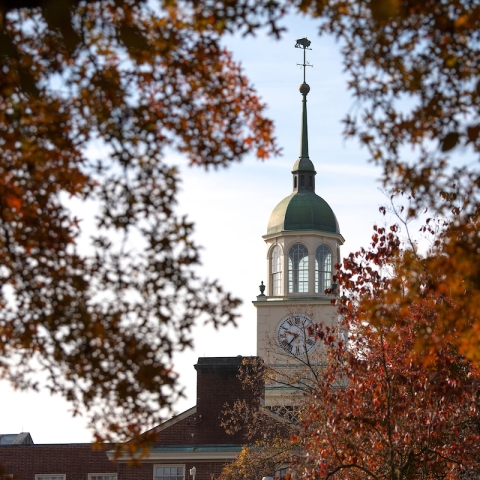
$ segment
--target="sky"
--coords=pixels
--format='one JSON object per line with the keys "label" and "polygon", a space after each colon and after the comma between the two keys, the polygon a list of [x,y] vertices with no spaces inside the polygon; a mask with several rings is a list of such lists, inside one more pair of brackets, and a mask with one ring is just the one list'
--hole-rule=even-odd
{"label": "sky", "polygon": [[[343,256],[368,244],[374,224],[382,221],[378,208],[387,202],[378,182],[379,170],[367,162],[367,152],[354,140],[345,140],[342,134],[342,118],[357,106],[346,86],[348,78],[343,72],[340,47],[332,38],[319,38],[317,22],[298,16],[290,16],[284,22],[288,30],[279,41],[261,34],[253,38],[230,37],[224,41],[268,107],[267,114],[275,123],[278,142],[282,149],[282,156],[263,162],[251,157],[226,169],[207,172],[202,169],[187,167],[185,159],[172,152],[165,161],[180,167],[184,183],[177,211],[195,222],[195,240],[203,246],[201,274],[211,279],[218,279],[227,290],[243,300],[237,327],[230,326],[216,330],[209,326],[197,325],[193,335],[195,347],[176,356],[174,363],[186,396],[173,407],[177,414],[195,405],[196,372],[193,367],[199,357],[206,356],[256,355],[256,312],[251,302],[255,300],[260,282],[267,280],[266,246],[262,237],[266,232],[269,216],[276,205],[291,192],[291,169],[299,154],[301,109],[301,94],[297,90],[303,79],[302,69],[295,64],[302,62],[302,51],[294,48],[296,38],[308,37],[312,42],[312,51],[307,51],[307,59],[314,67],[307,70],[307,82],[311,88],[308,99],[309,152],[316,169],[316,193],[325,199],[336,214],[345,243],[341,252]],[[92,441],[92,434],[86,427],[86,419],[73,417],[67,402],[46,392],[15,392],[6,382],[0,382],[0,433],[30,432],[35,443],[71,443]]]}

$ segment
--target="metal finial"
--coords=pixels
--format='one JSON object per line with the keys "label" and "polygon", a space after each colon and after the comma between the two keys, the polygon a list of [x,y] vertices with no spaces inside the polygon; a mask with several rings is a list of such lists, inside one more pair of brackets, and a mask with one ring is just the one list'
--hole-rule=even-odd
{"label": "metal finial", "polygon": [[301,39],[296,40],[295,48],[302,48],[304,51],[304,55],[303,64],[298,64],[296,65],[303,66],[304,73],[304,77],[303,82],[306,83],[306,67],[308,66],[313,67],[313,65],[308,62],[306,62],[306,50],[313,50],[310,48],[311,42],[306,37]]}

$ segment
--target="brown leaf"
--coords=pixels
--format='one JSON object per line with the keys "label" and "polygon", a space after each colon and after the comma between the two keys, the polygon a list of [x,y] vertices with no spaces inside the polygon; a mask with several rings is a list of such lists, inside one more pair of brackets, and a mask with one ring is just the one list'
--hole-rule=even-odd
{"label": "brown leaf", "polygon": [[468,127],[467,129],[467,133],[469,141],[471,142],[475,142],[479,136],[480,132],[480,124],[476,124],[478,125]]}
{"label": "brown leaf", "polygon": [[388,20],[393,17],[398,15],[401,10],[401,0],[370,0],[369,7],[372,13],[373,18],[383,21]]}
{"label": "brown leaf", "polygon": [[456,132],[451,132],[446,135],[442,141],[441,146],[441,150],[444,152],[452,150],[457,144],[459,140],[459,134]]}

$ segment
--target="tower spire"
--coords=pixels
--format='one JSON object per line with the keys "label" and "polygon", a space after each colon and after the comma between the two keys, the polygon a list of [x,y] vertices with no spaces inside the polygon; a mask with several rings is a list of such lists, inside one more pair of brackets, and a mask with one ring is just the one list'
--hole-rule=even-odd
{"label": "tower spire", "polygon": [[293,192],[308,191],[315,192],[315,167],[309,158],[308,145],[307,107],[307,101],[306,97],[310,90],[309,86],[306,82],[306,67],[313,66],[306,61],[306,49],[311,50],[309,47],[311,43],[307,38],[303,38],[296,41],[295,48],[303,48],[303,63],[298,65],[303,66],[303,82],[300,86],[300,92],[303,96],[302,105],[302,116],[300,146],[300,154],[298,159],[295,163],[292,171],[293,177]]}
{"label": "tower spire", "polygon": [[309,86],[306,82],[306,67],[314,67],[306,61],[306,49],[311,50],[310,48],[311,43],[307,38],[297,39],[295,48],[303,48],[303,63],[298,65],[303,66],[303,82],[299,89],[303,97],[302,104],[302,119],[301,130],[300,153],[300,159],[309,159],[308,146],[308,133],[306,97],[310,90]]}

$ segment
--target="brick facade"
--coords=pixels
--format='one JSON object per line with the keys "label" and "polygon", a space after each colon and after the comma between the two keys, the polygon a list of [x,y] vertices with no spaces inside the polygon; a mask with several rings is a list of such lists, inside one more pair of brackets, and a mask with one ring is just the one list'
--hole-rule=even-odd
{"label": "brick facade", "polygon": [[[196,476],[196,480],[216,480],[222,472],[225,462],[195,462],[191,461],[183,462],[180,461],[176,462],[169,462],[168,464],[175,465],[185,465],[185,480],[191,480],[189,473],[190,469],[195,466],[197,470]],[[118,478],[122,480],[153,480],[154,471],[153,470],[155,465],[167,464],[165,462],[152,462],[144,463],[139,466],[128,466],[125,464],[119,464],[118,471]]]}
{"label": "brick facade", "polygon": [[237,376],[243,357],[209,357],[199,358],[197,363],[194,367],[197,371],[197,394],[196,411],[187,417],[164,430],[160,430],[155,445],[181,445],[244,444],[243,432],[238,432],[234,435],[228,435],[220,424],[220,418],[226,404],[232,405],[237,400],[245,399],[249,402],[259,401],[250,392],[243,389],[240,381]]}
{"label": "brick facade", "polygon": [[157,437],[148,456],[141,460],[141,465],[133,466],[121,458],[116,463],[108,452],[110,448],[95,449],[89,444],[0,446],[0,465],[5,479],[24,480],[35,480],[35,474],[66,474],[66,480],[88,480],[88,474],[117,474],[117,480],[154,480],[154,465],[178,465],[184,467],[184,480],[192,480],[188,470],[196,466],[196,480],[215,480],[220,474],[225,463],[232,460],[243,442],[242,431],[229,436],[220,425],[220,416],[226,403],[231,404],[238,399],[245,399],[250,402],[257,402],[250,392],[243,390],[237,375],[243,357],[200,358],[195,366],[197,372],[197,406],[169,420],[156,428]]}
{"label": "brick facade", "polygon": [[65,445],[37,445],[7,446],[0,447],[0,464],[3,469],[4,475],[13,475],[16,480],[34,480],[36,474],[67,474],[67,480],[88,480],[88,473],[117,473],[117,465],[108,459],[106,453],[107,448],[94,450],[90,444],[69,444]]}
{"label": "brick facade", "polygon": [[197,423],[197,415],[195,409],[191,409],[192,413],[185,418],[176,422],[164,429],[159,430],[155,445],[161,446],[162,445],[197,445],[197,437],[190,435],[196,432]]}
{"label": "brick facade", "polygon": [[225,444],[229,443],[238,444],[244,443],[244,432],[240,431],[233,435],[228,435],[220,424],[220,416],[226,404],[232,406],[235,400],[244,399],[252,403],[256,400],[249,391],[244,390],[240,381],[237,377],[239,368],[243,359],[242,357],[226,357],[222,358],[200,358],[195,366],[197,373],[197,417],[198,443],[205,444],[213,443],[220,444]]}

